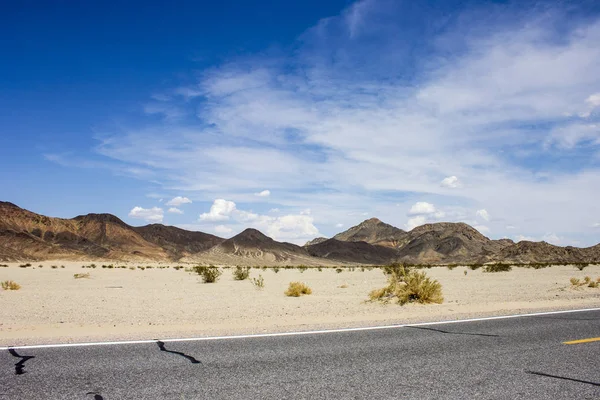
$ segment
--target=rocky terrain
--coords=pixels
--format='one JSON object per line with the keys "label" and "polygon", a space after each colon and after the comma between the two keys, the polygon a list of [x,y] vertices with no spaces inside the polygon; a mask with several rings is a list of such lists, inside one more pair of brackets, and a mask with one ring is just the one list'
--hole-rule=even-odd
{"label": "rocky terrain", "polygon": [[160,224],[132,227],[111,214],[88,214],[70,219],[54,218],[34,213],[7,202],[0,202],[0,261],[51,260],[135,260],[209,262],[217,264],[250,265],[286,264],[327,265],[338,263],[383,264],[398,262],[440,264],[445,263],[481,263],[499,261],[505,262],[534,263],[600,262],[600,244],[588,248],[562,247],[542,242],[523,241],[516,243],[509,239],[491,240],[465,223],[438,223],[422,225],[407,232],[376,219],[372,218],[331,238],[316,238],[303,246],[275,241],[254,229],[247,229],[229,240],[201,232],[194,232]]}

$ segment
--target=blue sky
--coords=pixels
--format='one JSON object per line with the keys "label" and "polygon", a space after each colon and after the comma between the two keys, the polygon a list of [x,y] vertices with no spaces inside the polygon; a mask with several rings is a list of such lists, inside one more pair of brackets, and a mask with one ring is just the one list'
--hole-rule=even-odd
{"label": "blue sky", "polygon": [[245,2],[160,2],[92,3],[20,2],[7,6],[0,17],[0,38],[3,60],[0,64],[0,198],[46,215],[69,217],[90,212],[111,212],[135,226],[155,221],[228,237],[251,225],[276,239],[300,243],[319,235],[329,236],[373,216],[405,229],[429,222],[463,220],[491,238],[530,239],[583,246],[600,242],[600,14],[596,2],[558,2],[404,1],[367,0],[363,1]]}

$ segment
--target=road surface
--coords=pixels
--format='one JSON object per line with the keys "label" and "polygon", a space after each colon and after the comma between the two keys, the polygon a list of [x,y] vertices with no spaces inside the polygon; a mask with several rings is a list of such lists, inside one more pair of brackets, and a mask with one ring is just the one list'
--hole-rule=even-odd
{"label": "road surface", "polygon": [[191,341],[158,341],[144,343],[57,347],[4,348],[0,350],[0,399],[312,399],[600,399],[600,310],[430,325],[424,324],[389,329],[348,331],[316,334]]}

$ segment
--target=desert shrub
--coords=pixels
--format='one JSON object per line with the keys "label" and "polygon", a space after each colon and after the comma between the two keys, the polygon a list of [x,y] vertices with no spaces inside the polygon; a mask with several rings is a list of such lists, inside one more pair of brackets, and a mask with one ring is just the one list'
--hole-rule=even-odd
{"label": "desert shrub", "polygon": [[309,295],[313,292],[312,291],[308,286],[301,282],[291,282],[289,285],[288,289],[284,292],[285,295],[289,297],[298,297],[302,295]]}
{"label": "desert shrub", "polygon": [[255,288],[259,289],[259,290],[264,288],[264,280],[263,276],[259,274],[258,278],[254,278],[252,279],[252,283],[255,287]]}
{"label": "desert shrub", "polygon": [[595,281],[590,281],[588,285],[588,287],[592,288],[596,288],[600,285],[599,282]]}
{"label": "desert shrub", "polygon": [[174,269],[177,270],[183,269],[183,266],[175,266]]}
{"label": "desert shrub", "polygon": [[145,270],[145,267],[143,266],[138,266],[137,268],[141,270]]}
{"label": "desert shrub", "polygon": [[478,269],[483,267],[483,264],[475,263],[477,264],[472,264],[468,266],[469,269],[474,271]]}
{"label": "desert shrub", "polygon": [[88,278],[90,277],[90,273],[77,273],[73,275],[75,279]]}
{"label": "desert shrub", "polygon": [[348,288],[348,284],[343,284],[341,285],[337,288],[341,288],[343,289]]}
{"label": "desert shrub", "polygon": [[309,268],[303,265],[300,266],[297,267],[297,269],[301,272],[299,273],[303,273]]}
{"label": "desert shrub", "polygon": [[204,283],[212,283],[216,282],[222,273],[220,269],[216,267],[211,265],[212,266],[197,266],[193,267],[193,271],[199,275],[201,275]]}
{"label": "desert shrub", "polygon": [[362,271],[360,272],[365,272],[365,268],[363,267],[362,266],[360,270]]}
{"label": "desert shrub", "polygon": [[273,272],[278,273],[280,269],[279,267],[274,267],[272,268]]}
{"label": "desert shrub", "polygon": [[6,268],[9,266],[6,264],[0,264],[0,267]]}
{"label": "desert shrub", "polygon": [[497,264],[492,264],[484,266],[483,272],[489,273],[494,272],[507,272],[512,270],[512,266],[510,264],[496,263]]}
{"label": "desert shrub", "polygon": [[59,267],[63,269],[66,267],[63,265],[62,265]]}
{"label": "desert shrub", "polygon": [[468,272],[467,270],[464,270],[464,274],[465,276],[469,273]]}
{"label": "desert shrub", "polygon": [[7,290],[18,290],[22,287],[19,284],[11,280],[9,280],[1,282],[1,285],[2,289]]}
{"label": "desert shrub", "polygon": [[447,267],[447,269],[452,270],[456,268],[457,266],[458,268],[458,264],[449,264],[445,267]]}
{"label": "desert shrub", "polygon": [[320,267],[317,268],[318,272],[322,272],[322,267],[318,266]]}
{"label": "desert shrub", "polygon": [[52,269],[56,269],[59,267],[55,265],[52,265],[51,267]]}
{"label": "desert shrub", "polygon": [[585,276],[583,280],[583,284],[589,284],[591,281],[591,277],[587,276]]}
{"label": "desert shrub", "polygon": [[343,271],[343,269],[341,268],[336,268],[336,273],[342,273]]}
{"label": "desert shrub", "polygon": [[134,270],[137,268],[133,266],[130,266],[129,268],[130,270]]}
{"label": "desert shrub", "polygon": [[393,269],[388,269],[389,273],[385,273],[388,277],[388,285],[383,288],[374,290],[368,295],[372,301],[378,300],[388,302],[395,297],[400,306],[410,302],[415,302],[424,304],[429,303],[443,303],[442,287],[439,282],[428,277],[425,272],[413,270],[404,265],[396,265]]}
{"label": "desert shrub", "polygon": [[248,267],[241,267],[237,266],[233,271],[233,275],[235,280],[241,281],[249,278],[250,272],[250,268]]}
{"label": "desert shrub", "polygon": [[31,264],[27,263],[28,264],[22,264],[18,266],[21,268],[26,268],[31,266]]}
{"label": "desert shrub", "polygon": [[576,263],[575,266],[579,271],[583,271],[584,267],[585,268],[590,264],[586,263]]}
{"label": "desert shrub", "polygon": [[572,277],[571,279],[570,277],[570,282],[572,286],[580,286],[580,279]]}

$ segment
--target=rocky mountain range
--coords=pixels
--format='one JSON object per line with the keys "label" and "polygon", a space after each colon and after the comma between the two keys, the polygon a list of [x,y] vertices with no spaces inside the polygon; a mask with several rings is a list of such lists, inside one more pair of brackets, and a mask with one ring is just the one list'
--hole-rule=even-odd
{"label": "rocky mountain range", "polygon": [[67,219],[49,217],[34,213],[7,202],[0,202],[0,261],[64,260],[183,261],[238,265],[287,265],[384,264],[399,262],[439,264],[448,263],[482,263],[494,261],[527,263],[534,262],[600,262],[600,245],[584,248],[554,246],[545,242],[523,241],[516,243],[509,239],[491,240],[465,223],[436,223],[419,226],[408,232],[373,218],[336,235],[331,239],[317,238],[302,246],[273,240],[255,229],[247,229],[229,240],[205,233],[190,231],[160,224],[132,227],[111,214],[89,214]]}

